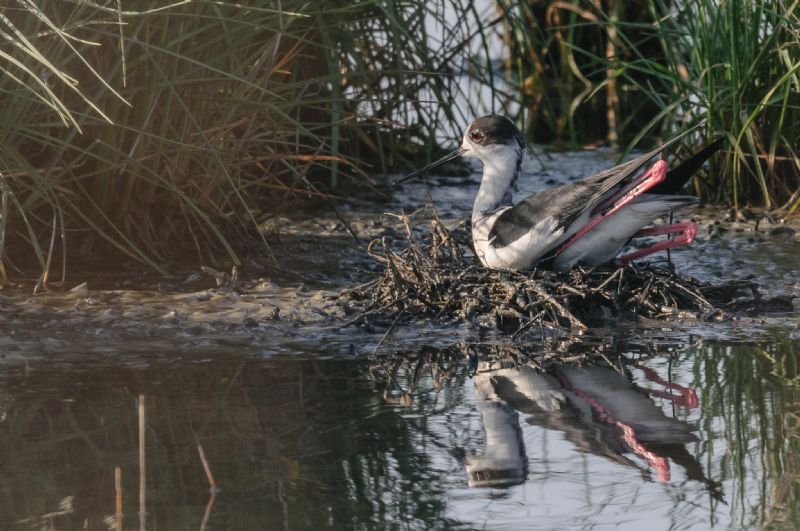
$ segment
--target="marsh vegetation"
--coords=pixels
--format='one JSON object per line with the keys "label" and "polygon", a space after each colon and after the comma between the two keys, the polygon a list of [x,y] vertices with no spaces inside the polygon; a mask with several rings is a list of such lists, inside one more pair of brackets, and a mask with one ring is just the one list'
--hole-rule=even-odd
{"label": "marsh vegetation", "polygon": [[[464,528],[601,525],[640,521],[667,527],[798,527],[798,330],[792,298],[799,295],[798,237],[790,222],[800,206],[800,3],[787,0],[717,1],[369,0],[358,2],[11,0],[0,8],[0,463],[0,527],[17,529],[96,528],[242,529],[247,528]],[[728,145],[692,185],[708,205],[702,206],[695,245],[674,250],[666,263],[524,275],[477,268],[462,223],[476,191],[476,176],[432,176],[429,182],[389,191],[386,176],[419,167],[452,145],[475,115],[508,114],[535,144],[522,186],[564,184],[703,121],[675,155],[722,135]],[[642,404],[640,421],[677,429],[645,440],[618,406]],[[432,200],[438,213],[408,213]]]}
{"label": "marsh vegetation", "polygon": [[71,259],[114,255],[166,274],[188,259],[229,266],[269,248],[268,225],[275,214],[309,204],[331,208],[355,197],[375,196],[371,176],[412,167],[458,137],[463,126],[480,111],[508,113],[527,129],[529,140],[579,145],[600,141],[630,150],[705,119],[706,127],[686,144],[722,135],[730,144],[695,188],[706,199],[740,205],[757,204],[792,214],[800,203],[800,159],[796,149],[800,138],[800,12],[796,2],[703,2],[684,5],[652,0],[633,2],[468,2],[461,0],[341,3],[188,1],[123,5],[115,2],[32,2],[17,0],[3,8],[1,41],[0,248],[4,272],[39,270],[45,283],[52,275],[62,276]]}

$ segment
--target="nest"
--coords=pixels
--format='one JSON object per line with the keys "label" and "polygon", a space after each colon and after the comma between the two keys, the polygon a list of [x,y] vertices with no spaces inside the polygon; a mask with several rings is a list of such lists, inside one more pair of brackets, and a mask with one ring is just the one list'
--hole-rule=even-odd
{"label": "nest", "polygon": [[677,273],[670,267],[648,263],[588,268],[576,267],[566,273],[540,269],[525,272],[489,270],[478,263],[471,246],[471,239],[464,225],[450,231],[436,216],[431,223],[431,230],[422,236],[415,234],[408,216],[399,216],[405,228],[402,250],[393,249],[385,237],[373,240],[368,247],[370,255],[384,265],[383,274],[364,285],[339,293],[346,309],[356,314],[347,324],[366,327],[391,326],[413,319],[431,319],[449,322],[475,322],[484,327],[494,327],[516,336],[541,327],[586,330],[591,326],[622,318],[633,319],[645,318],[658,319],[679,317],[708,320],[724,320],[732,311],[751,310],[775,301],[762,301],[756,284],[748,281],[736,281],[714,286]]}

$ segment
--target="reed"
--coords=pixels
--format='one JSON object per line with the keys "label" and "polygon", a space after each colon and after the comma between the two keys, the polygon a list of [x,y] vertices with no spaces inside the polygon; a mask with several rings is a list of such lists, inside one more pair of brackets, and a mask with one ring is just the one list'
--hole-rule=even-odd
{"label": "reed", "polygon": [[231,2],[210,1],[134,4],[139,10],[124,10],[120,1],[16,2],[0,18],[4,40],[0,45],[0,196],[0,255],[4,264],[19,272],[38,266],[44,285],[52,270],[64,273],[68,249],[78,248],[82,256],[117,254],[165,273],[188,256],[202,263],[238,264],[247,242],[262,240],[262,249],[268,247],[259,227],[265,220],[297,197],[327,197],[347,195],[347,183],[368,183],[364,171],[378,172],[403,164],[410,145],[423,145],[423,154],[434,152],[436,133],[452,122],[457,111],[438,104],[461,90],[445,72],[450,60],[472,44],[467,28],[446,21],[450,1],[397,3],[386,1],[311,3],[298,0]]}
{"label": "reed", "polygon": [[[768,208],[783,206],[789,213],[797,209],[800,189],[800,155],[798,148],[800,137],[800,2],[787,0],[750,2],[739,0],[689,2],[683,5],[654,0],[651,9],[658,21],[653,28],[653,35],[662,46],[662,53],[649,57],[637,51],[635,42],[623,39],[623,44],[632,54],[631,59],[619,61],[620,76],[631,81],[643,95],[664,109],[664,116],[654,116],[653,125],[676,116],[687,121],[706,119],[708,136],[723,134],[728,137],[730,147],[717,169],[698,189],[710,200],[729,202],[738,207],[748,203],[761,204]],[[622,38],[630,24],[619,24]]]}
{"label": "reed", "polygon": [[573,142],[604,138],[612,144],[619,142],[629,149],[654,136],[664,136],[705,119],[706,126],[701,137],[687,137],[686,143],[696,143],[718,136],[726,136],[730,147],[717,159],[706,181],[695,180],[697,191],[708,200],[731,203],[738,208],[746,204],[780,207],[790,215],[800,204],[800,3],[791,0],[761,1],[736,0],[684,2],[644,0],[622,4],[616,0],[596,2],[577,0],[569,2],[550,1],[498,2],[509,15],[510,55],[516,71],[527,73],[513,78],[527,114],[529,127],[543,140],[554,137]]}
{"label": "reed", "polygon": [[166,274],[191,261],[216,267],[238,265],[247,254],[268,255],[265,222],[300,199],[332,204],[371,182],[367,175],[411,166],[413,160],[432,158],[441,143],[458,137],[465,122],[488,111],[517,115],[535,141],[589,142],[600,139],[633,147],[705,118],[708,124],[703,136],[727,135],[731,147],[713,166],[709,179],[694,183],[704,198],[736,204],[759,203],[794,213],[800,205],[800,77],[800,6],[793,0],[671,3],[664,0],[574,2],[497,0],[479,8],[467,0],[367,0],[359,3],[250,0],[244,3],[212,0],[126,3],[117,0],[41,2],[13,0],[0,17],[0,281],[9,267],[16,275],[38,269],[42,286],[54,275],[64,278],[69,257],[103,256],[113,254]]}
{"label": "reed", "polygon": [[497,1],[504,16],[504,27],[508,52],[507,68],[509,72],[508,81],[520,103],[529,137],[538,142],[558,142],[574,145],[606,140],[615,147],[620,140],[630,140],[629,131],[643,125],[642,114],[648,112],[640,96],[630,92],[623,83],[619,83],[615,67],[608,62],[619,52],[619,25],[629,21],[635,22],[638,27],[627,27],[628,33],[647,54],[658,43],[643,37],[648,23],[652,21],[648,0],[623,3],[607,0],[602,2],[535,0],[524,2],[505,1]]}

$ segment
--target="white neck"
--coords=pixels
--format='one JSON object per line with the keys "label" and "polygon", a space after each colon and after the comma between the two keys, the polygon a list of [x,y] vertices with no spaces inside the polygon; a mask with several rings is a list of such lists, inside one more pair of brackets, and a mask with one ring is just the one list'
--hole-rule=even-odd
{"label": "white neck", "polygon": [[520,166],[520,158],[522,154],[517,150],[507,146],[500,146],[488,157],[482,157],[484,166],[481,184],[474,203],[472,216],[474,221],[494,211],[503,206],[508,206],[512,204],[513,192]]}

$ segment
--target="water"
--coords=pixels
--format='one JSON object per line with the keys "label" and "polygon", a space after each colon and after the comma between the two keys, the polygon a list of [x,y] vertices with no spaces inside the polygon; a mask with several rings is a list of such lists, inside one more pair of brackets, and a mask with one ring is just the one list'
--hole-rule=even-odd
{"label": "water", "polygon": [[[574,526],[667,529],[756,526],[785,519],[797,525],[796,482],[798,477],[797,370],[798,341],[777,335],[755,343],[709,341],[645,363],[663,379],[697,392],[698,405],[691,407],[664,396],[648,398],[640,389],[669,390],[634,367],[627,377],[606,368],[579,377],[567,370],[546,376],[506,369],[469,376],[464,363],[445,386],[437,387],[429,373],[423,375],[409,405],[384,397],[385,381],[371,377],[369,363],[362,358],[262,357],[240,352],[200,357],[167,351],[66,362],[51,359],[5,365],[3,372],[0,423],[0,526],[4,529],[105,529],[115,524],[119,495],[124,528],[138,528],[143,514],[146,529],[314,529],[375,528],[554,529]],[[509,455],[514,479],[509,486],[482,486],[468,470],[503,469]],[[635,417],[640,425],[674,422],[648,435],[658,443],[634,443],[620,427]],[[219,491],[212,496],[199,451],[201,446]],[[121,487],[114,489],[118,467]]]}
{"label": "water", "polygon": [[[384,332],[338,328],[346,318],[328,296],[338,287],[370,277],[371,260],[351,245],[334,218],[292,224],[296,245],[330,244],[305,265],[288,248],[282,257],[296,266],[288,273],[248,285],[243,293],[215,289],[196,280],[139,290],[82,288],[70,293],[37,296],[12,291],[0,300],[0,529],[554,529],[569,528],[676,529],[797,527],[800,468],[799,375],[800,334],[795,316],[746,317],[721,323],[691,322],[625,323],[565,342],[558,339],[511,344],[505,336],[465,325],[401,327],[380,348],[386,365],[394,352],[405,358],[450,352],[440,364],[406,364],[391,378],[370,356]],[[702,278],[757,275],[771,292],[798,293],[797,239],[770,237],[744,225],[720,238],[704,233],[693,251],[673,253],[677,265]],[[629,361],[619,373],[609,368],[562,368],[543,374],[524,368],[470,362],[458,349],[512,349],[533,355],[544,348],[568,348],[573,352],[600,345],[611,360],[620,356]],[[476,180],[458,178],[454,186],[408,188],[387,210],[418,207],[429,192],[451,223],[468,211]],[[390,219],[350,212],[358,231],[381,234]],[[532,162],[527,174],[544,181],[556,174]],[[602,163],[606,153],[571,158],[576,165]],[[319,267],[334,262],[337,273]]]}

